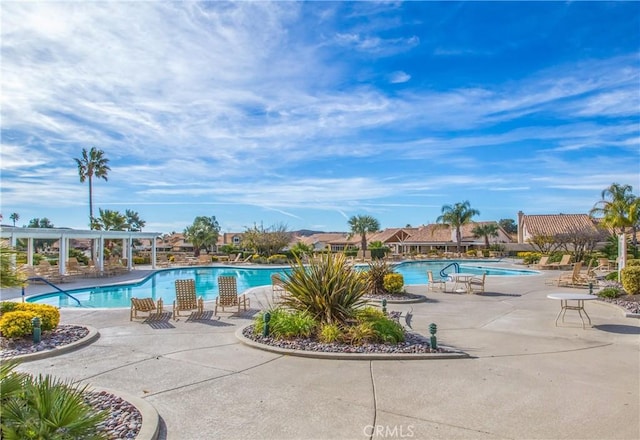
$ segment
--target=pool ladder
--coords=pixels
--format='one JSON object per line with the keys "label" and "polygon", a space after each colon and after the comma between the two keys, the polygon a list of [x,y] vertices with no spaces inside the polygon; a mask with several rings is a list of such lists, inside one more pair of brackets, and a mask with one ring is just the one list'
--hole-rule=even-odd
{"label": "pool ladder", "polygon": [[[31,277],[26,280],[33,281],[38,281],[43,282],[47,284],[55,289],[59,292],[67,296],[77,302],[78,306],[82,306],[79,300],[64,290],[60,288],[46,279],[42,277]],[[24,303],[25,295],[25,289],[23,285],[22,290],[22,300]]]}
{"label": "pool ladder", "polygon": [[447,278],[448,276],[448,274],[444,271],[452,266],[454,269],[454,273],[459,273],[460,271],[460,267],[459,263],[455,262],[453,262],[442,268],[440,272],[440,276],[443,278]]}

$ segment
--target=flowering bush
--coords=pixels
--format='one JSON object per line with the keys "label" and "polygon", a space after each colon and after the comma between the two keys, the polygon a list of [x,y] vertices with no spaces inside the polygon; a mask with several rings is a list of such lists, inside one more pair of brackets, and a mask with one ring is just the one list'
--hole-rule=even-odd
{"label": "flowering bush", "polygon": [[384,276],[383,286],[386,291],[392,293],[397,293],[401,292],[404,285],[404,280],[402,275],[397,273],[391,273]]}
{"label": "flowering bush", "polygon": [[18,303],[14,310],[19,311],[27,311],[32,312],[41,319],[41,325],[42,331],[49,331],[54,329],[58,326],[60,318],[60,313],[58,308],[50,305],[45,304],[23,303]]}
{"label": "flowering bush", "polygon": [[3,314],[2,318],[0,318],[0,331],[3,337],[10,338],[17,338],[32,334],[32,325],[31,320],[38,315],[32,311],[14,311]]}

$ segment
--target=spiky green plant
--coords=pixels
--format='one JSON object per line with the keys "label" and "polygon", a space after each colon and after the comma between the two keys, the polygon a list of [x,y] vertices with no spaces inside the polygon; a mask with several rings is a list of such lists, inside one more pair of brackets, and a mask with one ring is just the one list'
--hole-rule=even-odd
{"label": "spiky green plant", "polygon": [[90,440],[105,439],[106,434],[97,430],[97,425],[106,419],[108,412],[95,410],[83,400],[86,387],[78,387],[47,375],[35,378],[29,375],[13,372],[14,364],[6,364],[0,372],[0,385],[2,389],[2,427],[2,438],[9,440],[27,439],[50,440],[61,440],[84,439]]}
{"label": "spiky green plant", "polygon": [[366,301],[363,297],[368,291],[367,285],[362,280],[356,271],[348,265],[344,256],[340,254],[335,255],[327,254],[321,256],[319,260],[306,267],[299,259],[292,267],[290,275],[283,282],[286,292],[282,298],[283,306],[294,310],[307,312],[320,324],[344,324],[353,318],[357,310],[365,305]]}
{"label": "spiky green plant", "polygon": [[339,325],[333,324],[325,324],[322,325],[318,334],[318,338],[321,342],[328,343],[339,342],[343,337],[343,332]]}
{"label": "spiky green plant", "polygon": [[[314,332],[317,326],[316,322],[308,313],[299,311],[293,312],[279,308],[274,308],[267,311],[271,314],[269,323],[270,329],[269,335],[277,339],[285,339],[299,337],[310,337]],[[265,312],[258,315],[254,322],[254,333],[258,334],[262,333],[264,325],[264,318]]]}
{"label": "spiky green plant", "polygon": [[371,293],[376,294],[381,294],[386,293],[384,286],[384,279],[386,275],[395,273],[393,269],[385,260],[378,259],[370,261],[368,269],[365,273],[367,274],[368,284]]}

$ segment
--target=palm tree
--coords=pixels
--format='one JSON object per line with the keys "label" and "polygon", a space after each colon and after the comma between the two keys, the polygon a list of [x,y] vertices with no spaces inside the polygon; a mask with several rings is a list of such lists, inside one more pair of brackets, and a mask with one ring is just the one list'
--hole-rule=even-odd
{"label": "palm tree", "polygon": [[93,219],[92,229],[102,230],[109,231],[122,231],[127,230],[128,227],[127,218],[118,211],[111,210],[99,208],[99,217]]}
{"label": "palm tree", "polygon": [[106,181],[108,180],[107,175],[110,168],[108,165],[109,160],[104,156],[104,152],[93,147],[88,151],[84,147],[82,151],[82,156],[80,159],[76,158],[74,160],[76,161],[80,178],[80,182],[83,183],[88,179],[89,187],[89,198],[90,220],[90,226],[93,230],[94,223],[93,218],[92,182],[94,176],[97,178],[101,178]]}
{"label": "palm tree", "polygon": [[192,243],[194,250],[194,256],[198,257],[200,254],[200,249],[203,248],[210,249],[216,244],[218,239],[220,228],[219,224],[214,216],[209,217],[203,216],[197,216],[194,220],[193,224],[184,230],[184,235],[185,239]]}
{"label": "palm tree", "polygon": [[140,218],[139,213],[135,211],[127,209],[125,212],[126,221],[128,226],[128,231],[142,231],[142,228],[145,226],[146,222]]}
{"label": "palm tree", "polygon": [[601,196],[602,200],[598,201],[590,211],[590,216],[595,217],[602,216],[601,225],[612,228],[615,231],[618,227],[620,233],[624,234],[627,227],[633,228],[638,226],[638,211],[640,203],[638,198],[632,192],[632,187],[629,185],[623,185],[616,183],[612,183],[609,187],[602,191]]}
{"label": "palm tree", "polygon": [[357,216],[352,216],[348,222],[351,229],[351,236],[358,234],[361,238],[361,248],[363,255],[367,248],[366,234],[376,232],[380,229],[380,225],[377,219],[373,217],[365,215],[359,215]]}
{"label": "palm tree", "polygon": [[443,205],[441,210],[442,214],[436,220],[437,223],[455,228],[456,232],[457,252],[460,252],[462,238],[461,235],[461,226],[470,222],[473,216],[481,214],[478,210],[471,208],[469,201],[465,201],[454,204],[453,206],[449,205]]}
{"label": "palm tree", "polygon": [[13,221],[13,225],[15,228],[16,223],[19,219],[20,218],[19,214],[14,212],[8,217]]}
{"label": "palm tree", "polygon": [[477,225],[473,228],[472,232],[475,238],[484,237],[485,241],[485,246],[488,250],[489,246],[489,237],[499,237],[498,230],[498,225],[495,223],[487,223],[485,224],[481,224]]}

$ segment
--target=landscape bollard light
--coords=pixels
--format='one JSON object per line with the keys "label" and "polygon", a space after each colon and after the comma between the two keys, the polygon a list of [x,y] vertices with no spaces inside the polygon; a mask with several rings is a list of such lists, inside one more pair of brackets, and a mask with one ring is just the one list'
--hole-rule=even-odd
{"label": "landscape bollard light", "polygon": [[383,314],[387,315],[387,301],[386,299],[382,299],[382,310]]}
{"label": "landscape bollard light", "polygon": [[430,340],[430,344],[432,349],[437,349],[437,337],[436,339],[437,326],[435,323],[431,323],[429,327],[429,330],[431,334]]}
{"label": "landscape bollard light", "polygon": [[262,335],[264,337],[268,337],[270,329],[269,328],[269,324],[271,317],[270,313],[268,312],[266,312],[263,317],[264,323]]}
{"label": "landscape bollard light", "polygon": [[33,317],[31,321],[32,324],[33,340],[34,343],[39,343],[41,340],[41,321],[39,317]]}
{"label": "landscape bollard light", "polygon": [[593,293],[593,284],[591,281],[589,284],[589,294],[592,295]]}

